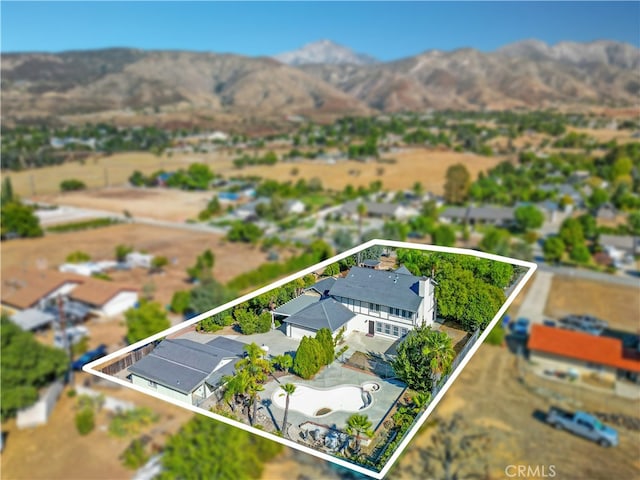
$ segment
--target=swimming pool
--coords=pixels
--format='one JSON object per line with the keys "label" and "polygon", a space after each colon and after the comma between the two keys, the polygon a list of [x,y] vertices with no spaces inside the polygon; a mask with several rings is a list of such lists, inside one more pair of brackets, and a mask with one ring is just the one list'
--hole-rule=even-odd
{"label": "swimming pool", "polygon": [[[337,411],[350,412],[356,412],[365,410],[371,406],[373,400],[370,392],[364,391],[362,387],[353,385],[341,385],[325,389],[314,388],[304,385],[296,384],[296,390],[290,397],[290,403],[289,408],[310,417],[322,417]],[[272,399],[273,403],[280,408],[284,409],[286,402],[286,395],[280,388],[274,392]]]}

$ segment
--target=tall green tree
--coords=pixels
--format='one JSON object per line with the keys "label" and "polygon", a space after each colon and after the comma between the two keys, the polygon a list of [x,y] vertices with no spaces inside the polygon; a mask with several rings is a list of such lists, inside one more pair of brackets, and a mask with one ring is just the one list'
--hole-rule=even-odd
{"label": "tall green tree", "polygon": [[16,197],[15,197],[13,189],[11,180],[9,176],[5,176],[2,182],[2,189],[0,193],[0,206],[4,206],[6,204],[16,201]]}
{"label": "tall green tree", "polygon": [[545,261],[550,262],[557,262],[561,260],[566,248],[565,244],[561,238],[556,236],[554,236],[549,238],[544,242],[543,249]]}
{"label": "tall green tree", "polygon": [[135,343],[170,327],[170,322],[163,307],[160,303],[142,300],[138,308],[132,308],[126,311],[124,315],[127,327],[127,333],[126,337],[129,344]]}
{"label": "tall green tree", "polygon": [[319,371],[322,366],[323,354],[322,347],[316,338],[304,336],[299,345],[294,358],[293,370],[296,374],[305,379],[308,379],[312,377]]}
{"label": "tall green tree", "polygon": [[211,479],[222,480],[254,480],[261,477],[264,462],[273,458],[282,450],[282,446],[277,443],[210,419],[206,417],[198,415],[184,425],[177,434],[170,437],[165,446],[162,458],[163,469],[157,477],[161,480],[172,480],[176,479],[191,480]]}
{"label": "tall green tree", "polygon": [[516,223],[521,231],[527,231],[539,228],[543,225],[544,219],[544,215],[538,208],[533,205],[526,205],[516,208],[514,214]]}
{"label": "tall green tree", "polygon": [[332,363],[335,358],[335,354],[333,337],[331,331],[327,328],[322,328],[316,332],[315,338],[319,343],[322,349],[322,362],[324,365],[328,365]]}
{"label": "tall green tree", "polygon": [[282,395],[286,395],[285,404],[285,409],[281,431],[287,436],[287,423],[289,408],[290,400],[290,396],[294,394],[296,389],[295,385],[291,383],[285,384],[280,386],[284,393],[279,394]]}
{"label": "tall green tree", "polygon": [[39,219],[34,213],[34,208],[15,201],[2,204],[0,211],[0,226],[1,236],[4,238],[11,234],[24,238],[35,237],[39,237],[43,235],[43,231],[40,225]]}
{"label": "tall green tree", "polygon": [[455,353],[452,346],[451,340],[446,333],[433,330],[429,327],[418,327],[409,333],[397,348],[397,354],[392,364],[395,374],[412,389],[418,392],[429,393],[435,385],[436,379],[449,372]]}
{"label": "tall green tree", "polygon": [[454,204],[464,204],[469,196],[469,190],[471,186],[471,177],[469,172],[463,164],[456,164],[449,167],[446,173],[446,179],[444,187],[444,196],[447,203]]}
{"label": "tall green tree", "polygon": [[69,362],[68,356],[63,350],[46,346],[35,340],[32,333],[23,331],[9,320],[8,316],[3,314],[0,321],[0,343],[1,347],[0,366],[1,373],[0,380],[0,411],[2,420],[12,416],[20,409],[30,406],[38,399],[38,390],[60,377],[66,372]]}

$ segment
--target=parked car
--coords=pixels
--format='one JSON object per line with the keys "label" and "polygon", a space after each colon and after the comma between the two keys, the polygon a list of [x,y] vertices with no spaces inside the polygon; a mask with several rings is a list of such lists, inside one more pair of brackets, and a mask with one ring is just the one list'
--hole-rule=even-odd
{"label": "parked car", "polygon": [[595,417],[582,411],[578,411],[573,413],[552,407],[547,414],[546,421],[559,430],[566,430],[570,432],[596,442],[603,447],[617,446],[619,442],[618,433],[615,429],[605,425]]}
{"label": "parked car", "polygon": [[608,323],[595,317],[587,315],[569,315],[559,320],[558,324],[562,328],[578,331],[595,335],[599,335],[608,327]]}
{"label": "parked car", "polygon": [[100,344],[96,349],[88,351],[81,356],[72,363],[72,368],[75,370],[80,370],[87,364],[91,362],[107,355],[107,348],[105,344]]}
{"label": "parked car", "polygon": [[554,327],[556,326],[556,322],[552,320],[548,320],[548,319],[543,321],[543,325],[546,326],[550,327]]}
{"label": "parked car", "polygon": [[515,322],[511,324],[511,330],[514,335],[524,336],[528,335],[530,323],[529,319],[523,317],[519,317]]}

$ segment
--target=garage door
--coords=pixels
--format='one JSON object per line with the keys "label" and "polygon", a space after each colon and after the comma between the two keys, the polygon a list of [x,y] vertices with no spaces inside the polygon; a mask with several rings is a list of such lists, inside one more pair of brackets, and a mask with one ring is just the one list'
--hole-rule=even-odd
{"label": "garage door", "polygon": [[302,337],[307,336],[315,336],[315,331],[308,329],[303,328],[298,326],[290,325],[290,336],[295,339],[302,339]]}

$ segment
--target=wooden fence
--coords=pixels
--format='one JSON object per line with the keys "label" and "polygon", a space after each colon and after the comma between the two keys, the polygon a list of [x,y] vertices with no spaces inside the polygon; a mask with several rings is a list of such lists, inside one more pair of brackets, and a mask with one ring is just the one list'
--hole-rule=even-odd
{"label": "wooden fence", "polygon": [[150,353],[156,346],[155,342],[152,343],[128,353],[123,357],[106,366],[101,368],[102,372],[110,375],[114,375],[123,370],[129,367]]}

